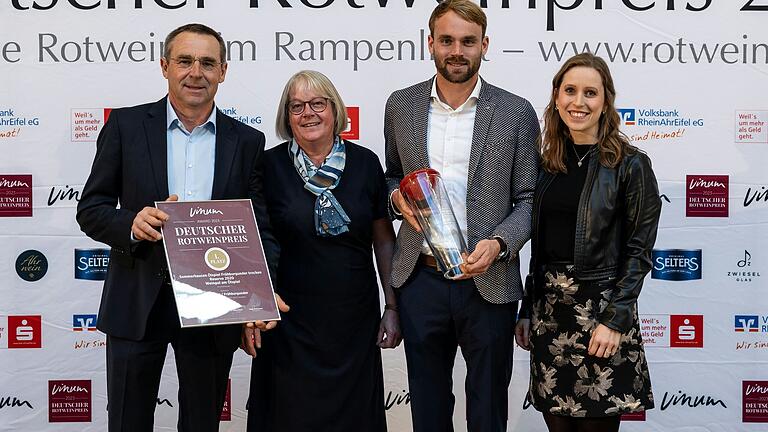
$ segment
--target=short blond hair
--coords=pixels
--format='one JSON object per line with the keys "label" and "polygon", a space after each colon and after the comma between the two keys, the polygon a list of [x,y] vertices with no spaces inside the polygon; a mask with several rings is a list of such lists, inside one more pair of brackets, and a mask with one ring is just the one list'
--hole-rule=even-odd
{"label": "short blond hair", "polygon": [[299,86],[318,93],[320,96],[328,98],[334,113],[335,123],[334,134],[338,135],[347,129],[347,114],[346,107],[335,87],[328,77],[318,71],[310,70],[303,70],[295,74],[289,79],[284,88],[278,107],[275,126],[276,134],[282,139],[288,140],[292,139],[294,135],[290,127],[288,106],[291,92]]}
{"label": "short blond hair", "polygon": [[482,36],[485,38],[487,26],[487,17],[481,8],[475,3],[469,0],[443,0],[435,8],[432,13],[429,20],[430,35],[434,36],[434,29],[436,20],[450,11],[452,11],[465,20],[480,25],[482,29]]}

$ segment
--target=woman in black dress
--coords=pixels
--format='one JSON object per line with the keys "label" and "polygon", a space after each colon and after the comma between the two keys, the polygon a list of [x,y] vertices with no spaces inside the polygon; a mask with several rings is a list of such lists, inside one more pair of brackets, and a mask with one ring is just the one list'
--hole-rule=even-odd
{"label": "woman in black dress", "polygon": [[[287,141],[267,151],[264,160],[264,191],[273,231],[281,247],[275,289],[291,308],[274,331],[264,335],[263,349],[253,363],[248,431],[386,431],[380,348],[394,348],[400,343],[400,335],[395,296],[388,282],[395,237],[387,212],[387,189],[379,159],[374,152],[338,137],[347,127],[346,107],[330,80],[318,71],[303,71],[294,75],[285,86],[277,114],[276,129],[278,135]],[[381,316],[374,255],[384,291],[385,309]]]}
{"label": "woman in black dress", "polygon": [[532,228],[532,256],[525,297],[516,329],[516,342],[531,353],[528,401],[541,412],[550,431],[618,431],[621,414],[646,410],[654,406],[649,374],[638,323],[637,300],[645,276],[651,267],[651,251],[655,241],[660,211],[658,188],[648,157],[630,144],[619,130],[620,120],[614,106],[615,90],[608,66],[599,57],[586,53],[569,58],[554,78],[551,99],[545,114],[545,130],[542,142],[542,167],[535,195]]}

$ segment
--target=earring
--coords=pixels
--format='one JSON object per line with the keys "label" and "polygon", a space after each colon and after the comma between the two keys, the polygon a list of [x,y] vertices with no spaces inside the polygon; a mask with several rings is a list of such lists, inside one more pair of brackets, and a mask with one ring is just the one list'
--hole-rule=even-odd
{"label": "earring", "polygon": [[558,111],[558,107],[559,106],[555,105],[554,110],[557,111]]}

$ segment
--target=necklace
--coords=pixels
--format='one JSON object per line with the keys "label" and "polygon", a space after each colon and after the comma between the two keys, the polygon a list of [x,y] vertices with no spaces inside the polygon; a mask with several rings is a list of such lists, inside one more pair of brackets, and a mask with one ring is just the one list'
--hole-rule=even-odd
{"label": "necklace", "polygon": [[588,151],[582,156],[580,156],[574,144],[572,143],[571,143],[575,154],[578,160],[577,163],[577,167],[581,167],[584,160],[592,151],[594,148],[594,146],[590,147]]}

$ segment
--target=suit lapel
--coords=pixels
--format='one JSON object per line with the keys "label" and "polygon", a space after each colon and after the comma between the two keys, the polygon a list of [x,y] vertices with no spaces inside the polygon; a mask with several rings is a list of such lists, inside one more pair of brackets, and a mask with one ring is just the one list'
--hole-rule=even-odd
{"label": "suit lapel", "polygon": [[481,81],[481,89],[477,104],[472,139],[472,143],[468,171],[468,177],[467,188],[468,192],[479,163],[479,161],[486,143],[487,137],[495,109],[495,104],[492,100],[489,86],[485,81]]}
{"label": "suit lapel", "polygon": [[431,89],[434,78],[423,83],[421,91],[416,94],[412,102],[411,118],[409,122],[411,129],[409,134],[410,144],[410,148],[414,150],[413,154],[415,157],[414,163],[415,169],[426,168],[430,166],[429,162],[428,147],[428,136],[429,112],[431,100]]}
{"label": "suit lapel", "polygon": [[150,159],[150,163],[158,197],[163,201],[169,196],[168,187],[167,158],[167,96],[154,104],[150,109],[144,123],[145,132]]}
{"label": "suit lapel", "polygon": [[231,119],[217,110],[216,125],[216,135],[215,156],[214,179],[212,193],[212,199],[222,199],[226,198],[226,188],[230,175],[232,165],[238,144],[238,140]]}

